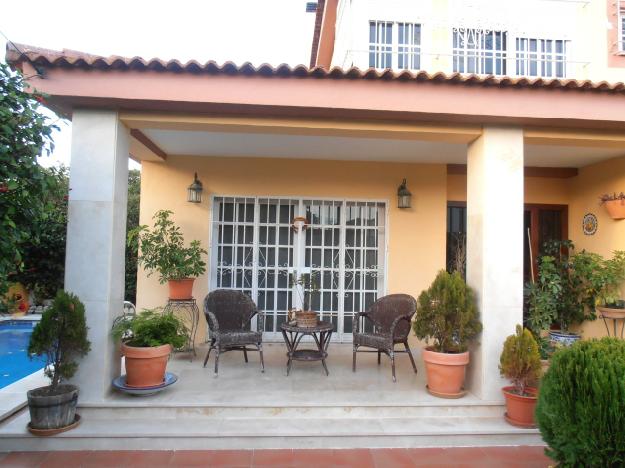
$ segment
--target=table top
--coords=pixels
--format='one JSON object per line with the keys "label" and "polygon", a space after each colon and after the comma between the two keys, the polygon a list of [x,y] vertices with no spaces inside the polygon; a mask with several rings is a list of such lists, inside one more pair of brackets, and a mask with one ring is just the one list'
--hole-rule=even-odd
{"label": "table top", "polygon": [[291,332],[308,333],[333,331],[333,326],[331,322],[319,321],[316,326],[312,327],[301,327],[297,325],[292,325],[286,322],[281,324],[281,329],[285,331]]}

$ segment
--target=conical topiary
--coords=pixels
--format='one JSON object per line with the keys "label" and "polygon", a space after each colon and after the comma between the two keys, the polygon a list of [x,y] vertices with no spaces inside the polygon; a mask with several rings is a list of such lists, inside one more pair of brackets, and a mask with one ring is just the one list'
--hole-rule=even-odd
{"label": "conical topiary", "polygon": [[530,331],[524,328],[520,325],[516,325],[516,334],[508,336],[504,344],[503,350],[500,357],[500,365],[499,367],[501,375],[511,380],[515,388],[516,393],[522,396],[528,396],[525,390],[529,383],[539,378],[541,371],[540,352],[536,341]]}

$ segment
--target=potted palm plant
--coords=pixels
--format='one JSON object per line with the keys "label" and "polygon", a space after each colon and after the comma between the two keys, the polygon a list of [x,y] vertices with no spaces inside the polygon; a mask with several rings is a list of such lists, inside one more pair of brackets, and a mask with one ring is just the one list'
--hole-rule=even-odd
{"label": "potted palm plant", "polygon": [[28,351],[29,355],[46,356],[46,364],[44,373],[52,381],[49,386],[36,388],[27,392],[27,398],[31,420],[29,424],[29,430],[36,435],[50,435],[67,430],[75,426],[79,420],[76,410],[79,389],[74,385],[64,383],[64,380],[71,378],[79,367],[75,359],[86,355],[90,349],[90,343],[87,337],[87,330],[84,306],[76,295],[60,290],[51,305],[42,315],[40,322],[36,325],[31,336]]}
{"label": "potted palm plant", "polygon": [[153,217],[154,226],[151,230],[146,225],[142,225],[130,231],[128,240],[130,244],[138,240],[140,251],[137,261],[147,269],[149,277],[156,270],[159,274],[160,284],[169,283],[169,298],[181,300],[191,299],[194,279],[206,271],[206,263],[201,257],[207,253],[198,240],[193,240],[186,248],[181,230],[170,218],[173,212],[166,210],[158,210]]}
{"label": "potted palm plant", "polygon": [[608,213],[612,218],[616,220],[625,219],[625,193],[621,192],[620,194],[615,193],[611,194],[605,194],[600,197],[600,204],[605,206]]}
{"label": "potted palm plant", "polygon": [[126,376],[126,386],[138,388],[153,387],[163,383],[168,359],[172,349],[181,348],[186,342],[188,337],[183,322],[171,313],[162,314],[155,310],[143,310],[142,312],[119,321],[114,326],[112,332],[114,339],[121,341],[121,348],[122,354],[125,358]]}
{"label": "potted palm plant", "polygon": [[506,401],[507,410],[505,418],[510,424],[521,427],[535,427],[534,412],[536,406],[538,390],[530,385],[538,380],[541,374],[541,364],[539,347],[531,332],[517,324],[516,333],[507,337],[500,358],[500,371],[501,375],[511,380],[513,385],[502,388]]}
{"label": "potted palm plant", "polygon": [[427,377],[427,389],[433,395],[446,398],[459,398],[465,394],[463,387],[469,357],[468,344],[481,332],[482,326],[478,314],[474,293],[458,272],[449,273],[443,270],[437,274],[433,284],[419,295],[416,319],[413,323],[413,329],[418,339],[425,339],[429,346],[424,349],[422,354],[424,359]]}

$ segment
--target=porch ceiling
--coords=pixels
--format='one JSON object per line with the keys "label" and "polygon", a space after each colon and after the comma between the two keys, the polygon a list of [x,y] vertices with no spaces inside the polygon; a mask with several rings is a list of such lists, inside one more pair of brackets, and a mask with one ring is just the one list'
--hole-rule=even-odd
{"label": "porch ceiling", "polygon": [[[141,131],[159,148],[169,155],[215,156],[234,157],[272,157],[276,158],[375,161],[420,163],[466,164],[466,143],[459,143],[398,138],[375,138],[326,135],[298,135],[290,134],[176,130],[166,129],[149,129],[145,128]],[[540,167],[583,167],[600,161],[625,155],[625,147],[571,146],[547,144],[531,144],[526,142],[525,151],[525,165]]]}

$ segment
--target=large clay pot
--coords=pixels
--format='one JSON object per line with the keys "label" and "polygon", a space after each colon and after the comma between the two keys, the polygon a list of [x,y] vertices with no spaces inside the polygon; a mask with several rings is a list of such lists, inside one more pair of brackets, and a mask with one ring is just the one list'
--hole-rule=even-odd
{"label": "large clay pot", "polygon": [[612,219],[616,219],[617,220],[621,219],[625,219],[625,200],[616,199],[618,200],[612,200],[604,202],[606,208],[608,212]]}
{"label": "large clay pot", "polygon": [[176,300],[185,300],[192,299],[193,295],[192,296],[193,285],[195,278],[185,278],[178,280],[168,280],[169,290],[169,299]]}
{"label": "large clay pot", "polygon": [[50,393],[50,387],[44,387],[36,388],[27,392],[27,397],[31,421],[29,427],[36,430],[44,430],[59,429],[69,427],[75,422],[76,414],[76,408],[78,397],[78,388],[73,385],[59,385],[54,393]]}
{"label": "large clay pot", "polygon": [[157,386],[163,384],[168,358],[172,348],[170,344],[154,347],[134,347],[122,344],[121,351],[125,357],[126,379],[126,386],[140,388]]}
{"label": "large clay pot", "polygon": [[466,394],[463,388],[467,366],[469,362],[469,352],[457,353],[444,353],[432,351],[432,348],[427,348],[422,351],[427,377],[427,388],[430,393],[436,396],[446,398],[460,398]]}
{"label": "large clay pot", "polygon": [[514,393],[515,386],[508,386],[502,388],[506,401],[506,413],[505,418],[507,422],[518,427],[531,428],[536,427],[534,413],[537,401],[537,396],[538,392],[536,388],[528,387],[524,390],[531,395],[525,396]]}

